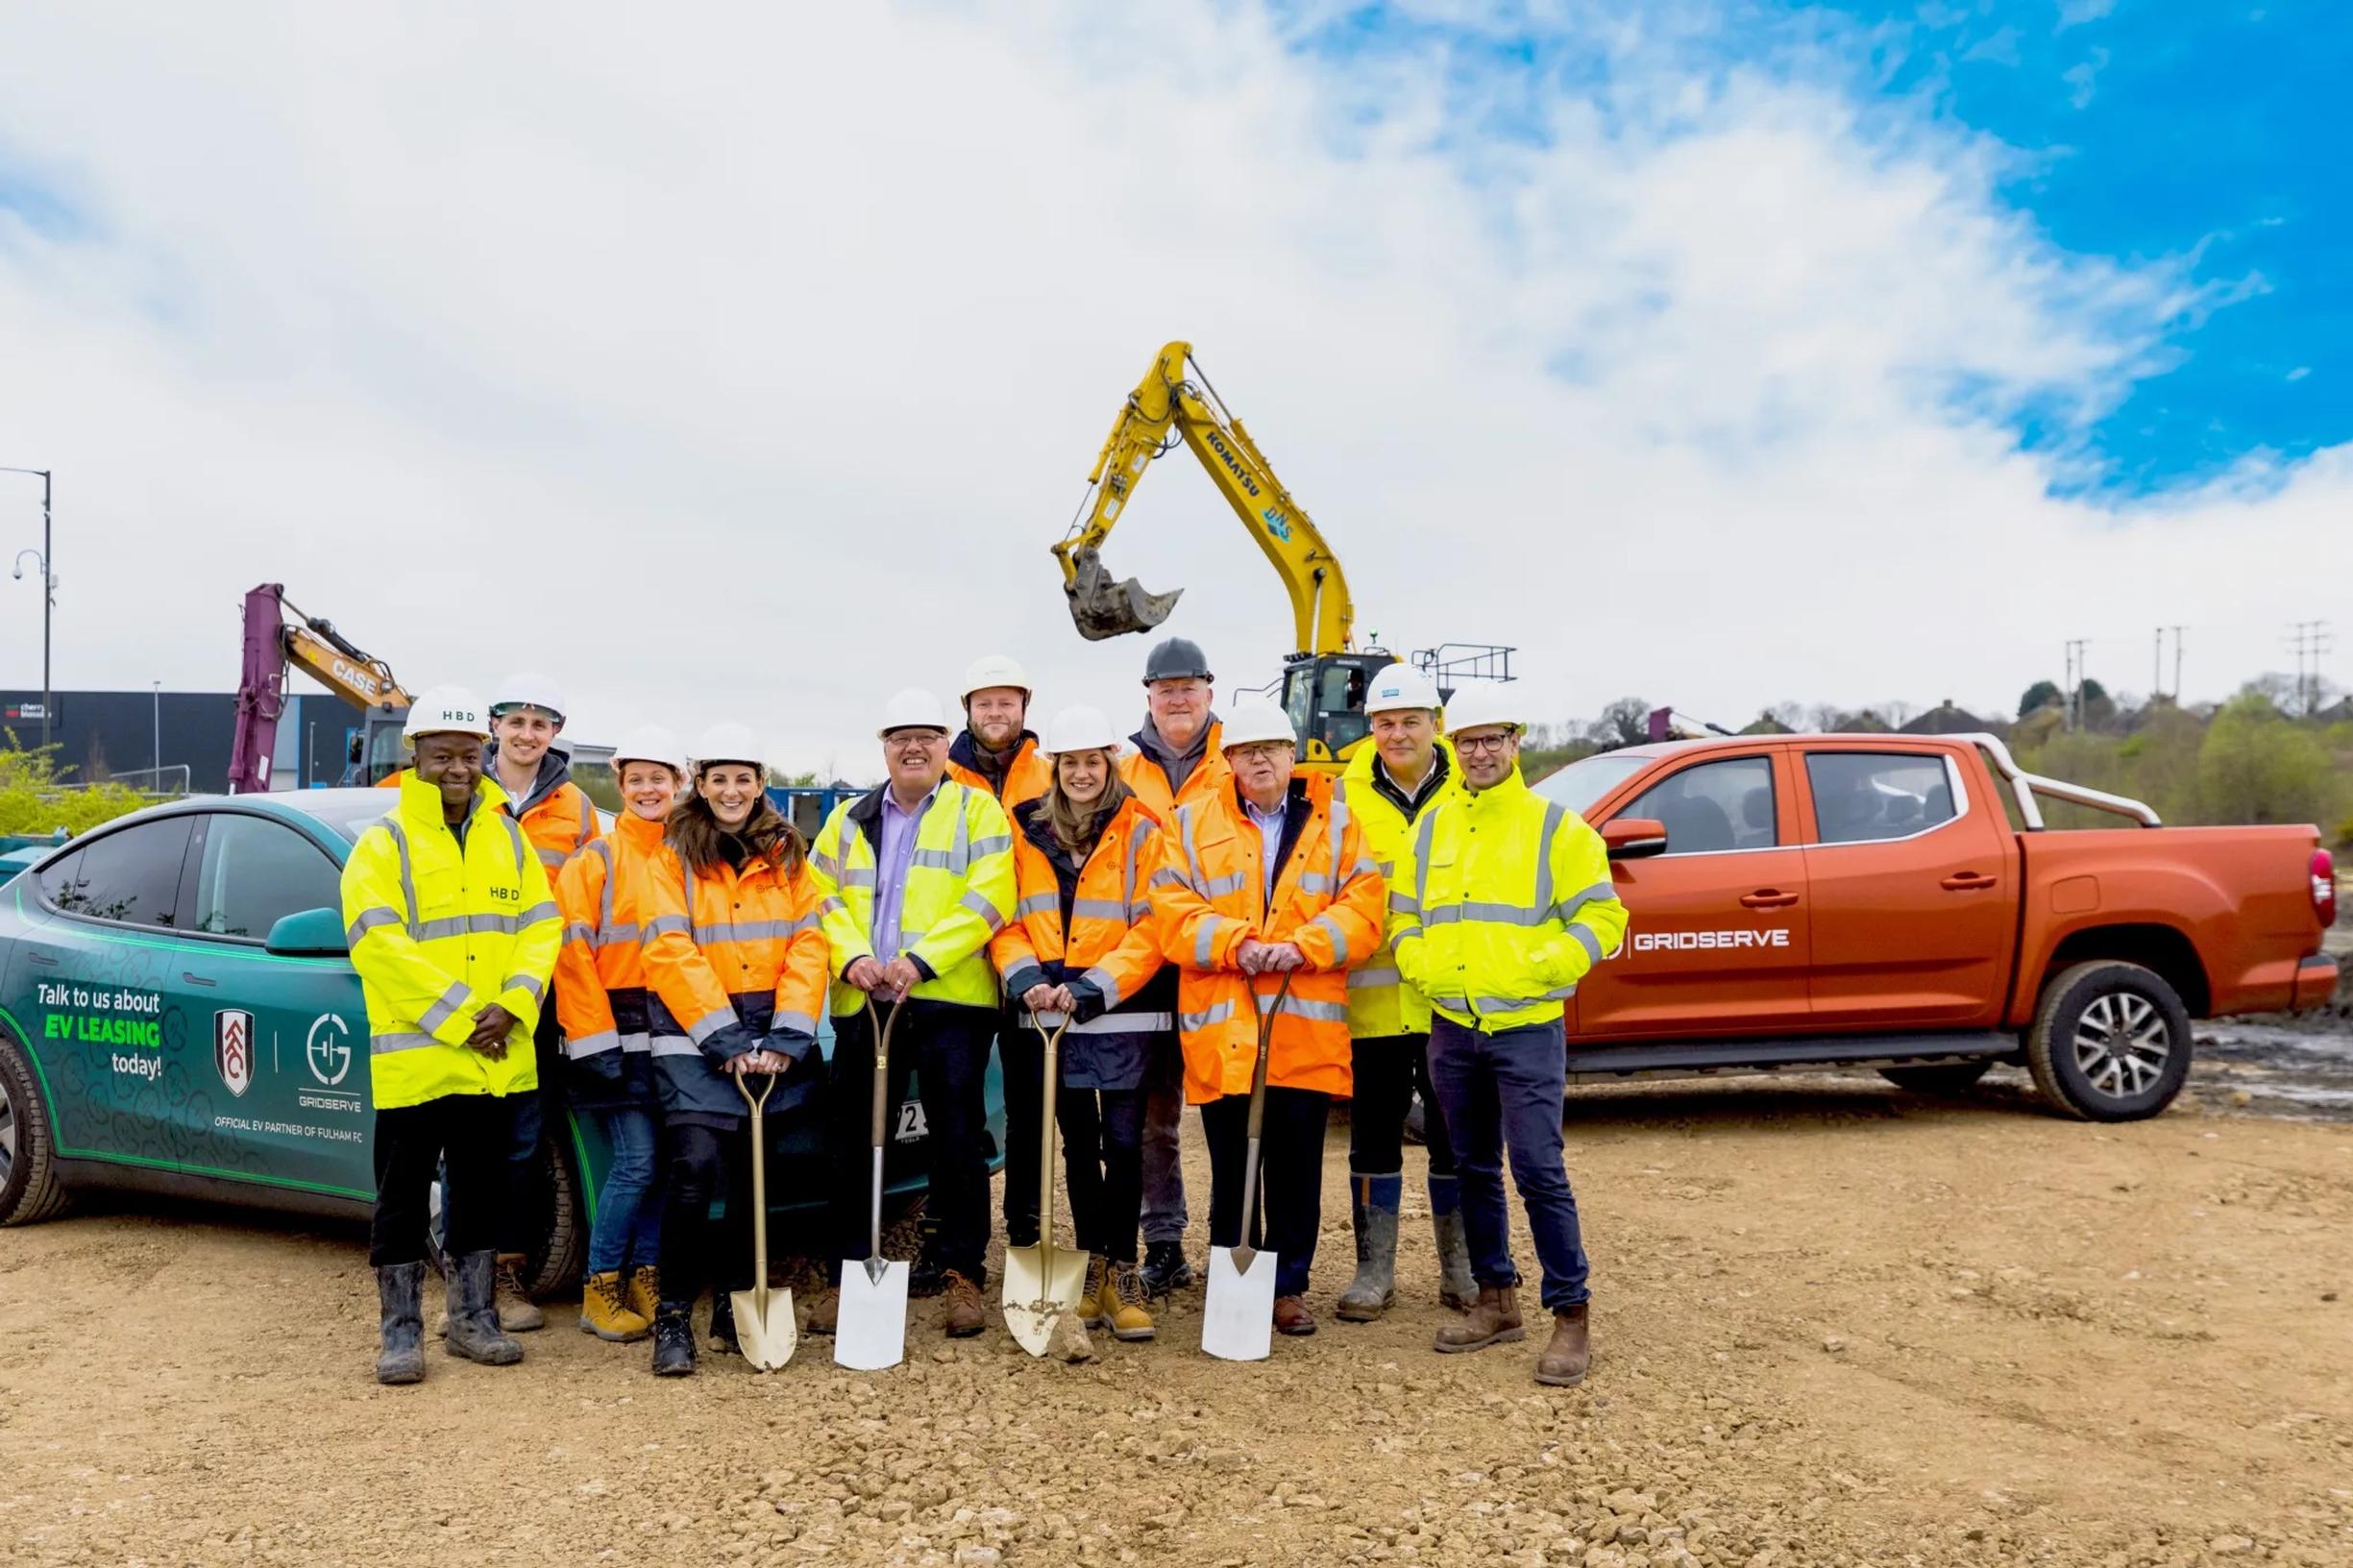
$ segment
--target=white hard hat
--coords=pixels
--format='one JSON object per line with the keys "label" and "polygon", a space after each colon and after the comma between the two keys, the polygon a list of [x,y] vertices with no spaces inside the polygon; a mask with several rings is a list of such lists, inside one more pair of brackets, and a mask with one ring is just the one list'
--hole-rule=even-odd
{"label": "white hard hat", "polygon": [[1363,713],[1368,717],[1381,712],[1413,709],[1438,709],[1443,705],[1437,689],[1425,674],[1404,663],[1394,663],[1378,672],[1368,685],[1362,706]]}
{"label": "white hard hat", "polygon": [[1525,728],[1529,722],[1517,683],[1479,680],[1464,684],[1445,709],[1446,729],[1453,735],[1471,728],[1507,725],[1516,731]]}
{"label": "white hard hat", "polygon": [[692,766],[684,745],[671,729],[658,725],[641,725],[625,734],[614,750],[612,764],[617,773],[628,760],[659,763],[681,774],[692,772]]}
{"label": "white hard hat", "polygon": [[1099,708],[1083,705],[1075,705],[1059,711],[1046,725],[1042,749],[1048,755],[1091,749],[1100,749],[1115,752],[1119,749],[1120,738],[1113,723]]}
{"label": "white hard hat", "polygon": [[926,689],[909,688],[896,693],[887,703],[877,736],[885,736],[896,729],[914,727],[935,728],[944,735],[952,728],[934,693]]}
{"label": "white hard hat", "polygon": [[1026,701],[1033,690],[1025,671],[1017,661],[1003,654],[988,654],[972,662],[966,670],[958,699],[968,701],[974,693],[990,688],[1004,687],[1021,690]]}
{"label": "white hard hat", "polygon": [[699,736],[693,750],[693,757],[698,768],[724,762],[748,764],[765,772],[768,747],[752,727],[739,723],[723,723],[709,727]]}
{"label": "white hard hat", "polygon": [[432,687],[415,699],[404,723],[403,739],[412,744],[421,735],[436,733],[460,733],[488,741],[490,734],[483,706],[471,691],[456,685]]}
{"label": "white hard hat", "polygon": [[490,712],[494,718],[519,706],[536,708],[551,716],[560,725],[568,713],[568,702],[563,691],[551,677],[531,672],[510,674],[496,687]]}
{"label": "white hard hat", "polygon": [[1221,747],[1228,749],[1252,743],[1283,742],[1297,747],[1297,736],[1285,711],[1262,698],[1245,697],[1236,700],[1223,719],[1220,739]]}

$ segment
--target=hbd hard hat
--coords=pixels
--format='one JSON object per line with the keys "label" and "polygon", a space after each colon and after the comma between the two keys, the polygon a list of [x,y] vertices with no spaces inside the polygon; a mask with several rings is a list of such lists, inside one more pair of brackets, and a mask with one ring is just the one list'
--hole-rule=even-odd
{"label": "hbd hard hat", "polygon": [[458,733],[488,741],[490,732],[482,705],[470,690],[452,685],[430,688],[415,700],[404,723],[403,740],[412,745],[420,736],[437,733]]}
{"label": "hbd hard hat", "polygon": [[1280,742],[1297,746],[1297,738],[1287,715],[1280,708],[1261,698],[1245,697],[1236,701],[1221,723],[1220,745],[1225,749],[1255,743]]}
{"label": "hbd hard hat", "polygon": [[1439,709],[1443,704],[1434,684],[1422,673],[1404,663],[1394,663],[1378,672],[1367,687],[1361,711],[1368,717],[1383,712],[1416,709]]}
{"label": "hbd hard hat", "polygon": [[1000,654],[989,654],[974,661],[967,669],[959,695],[960,701],[968,701],[978,691],[999,687],[1021,690],[1025,702],[1034,691],[1022,666],[1011,657]]}
{"label": "hbd hard hat", "polygon": [[1091,749],[1101,749],[1115,752],[1119,749],[1120,738],[1108,717],[1099,709],[1084,705],[1075,705],[1062,710],[1054,716],[1045,728],[1042,749],[1049,755]]}
{"label": "hbd hard hat", "polygon": [[1503,725],[1517,731],[1525,728],[1529,721],[1516,682],[1473,681],[1458,689],[1445,710],[1446,726],[1449,734],[1458,734],[1466,729]]}
{"label": "hbd hard hat", "polygon": [[895,730],[904,728],[932,728],[944,735],[951,729],[944,709],[933,693],[926,689],[908,688],[896,693],[886,705],[882,722],[877,731],[878,736],[886,737]]}
{"label": "hbd hard hat", "polygon": [[520,707],[535,708],[550,715],[560,725],[565,720],[569,706],[563,691],[551,677],[535,673],[526,672],[508,675],[497,688],[489,710],[493,719]]}
{"label": "hbd hard hat", "polygon": [[1214,679],[1202,649],[1196,643],[1183,637],[1172,637],[1155,646],[1148,654],[1143,682],[1147,686],[1162,679],[1186,678]]}
{"label": "hbd hard hat", "polygon": [[626,733],[615,749],[612,760],[616,774],[630,760],[652,762],[668,767],[681,774],[692,772],[692,764],[683,744],[672,730],[659,725],[642,725]]}
{"label": "hbd hard hat", "polygon": [[709,727],[699,736],[693,750],[694,761],[698,769],[721,763],[737,763],[748,765],[766,773],[767,747],[757,733],[748,725],[723,722]]}

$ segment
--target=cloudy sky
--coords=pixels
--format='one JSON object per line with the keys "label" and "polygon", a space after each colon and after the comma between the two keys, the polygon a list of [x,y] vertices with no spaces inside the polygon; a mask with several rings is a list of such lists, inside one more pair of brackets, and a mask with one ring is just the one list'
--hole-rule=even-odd
{"label": "cloudy sky", "polygon": [[[872,772],[870,715],[902,684],[948,690],[972,654],[1000,648],[1030,663],[1046,707],[1080,699],[1132,711],[1143,639],[1085,645],[1069,627],[1050,556],[1120,400],[1164,340],[1183,337],[1345,558],[1363,628],[1397,649],[1464,639],[1516,643],[1533,708],[1567,719],[1630,693],[1735,724],[1777,700],[2005,705],[2083,636],[2093,675],[2146,691],[2155,625],[2186,624],[2192,700],[2287,664],[2286,624],[2339,614],[2332,675],[2353,674],[2353,326],[2341,161],[2353,26],[2321,0],[2230,8],[2118,0],[1785,8],[1752,3],[1064,5],[175,7],[82,1],[12,11],[0,61],[0,462],[58,471],[59,686],[231,688],[242,590],[267,578],[390,661],[411,688],[540,666],[569,684],[582,733],[742,718],[776,734],[790,765]],[[1154,589],[1188,589],[1174,620],[1236,684],[1271,678],[1289,636],[1279,584],[1183,452],[1150,473],[1106,556]],[[32,582],[0,581],[0,686],[38,684],[39,615]],[[0,475],[0,547],[37,543],[37,481]]]}

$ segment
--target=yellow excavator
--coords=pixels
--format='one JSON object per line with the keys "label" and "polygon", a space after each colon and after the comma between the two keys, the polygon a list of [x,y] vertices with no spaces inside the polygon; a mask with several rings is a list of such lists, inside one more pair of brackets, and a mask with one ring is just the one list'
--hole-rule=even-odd
{"label": "yellow excavator", "polygon": [[[1132,578],[1116,580],[1100,560],[1100,548],[1125,510],[1149,463],[1172,450],[1178,438],[1190,449],[1284,582],[1294,613],[1294,650],[1286,658],[1280,698],[1300,737],[1304,764],[1334,769],[1366,737],[1361,701],[1369,678],[1398,656],[1355,641],[1356,610],[1340,562],[1309,514],[1281,483],[1239,419],[1234,418],[1193,357],[1190,343],[1168,342],[1127,400],[1098,455],[1080,512],[1064,540],[1053,546],[1076,627],[1090,641],[1152,629],[1164,622],[1184,590],[1153,595]],[[1410,656],[1444,690],[1462,678],[1510,679],[1509,647],[1449,643]]]}

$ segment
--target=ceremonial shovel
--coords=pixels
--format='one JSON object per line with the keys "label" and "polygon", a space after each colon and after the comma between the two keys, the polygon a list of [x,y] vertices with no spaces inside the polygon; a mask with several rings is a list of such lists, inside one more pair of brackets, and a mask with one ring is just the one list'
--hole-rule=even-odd
{"label": "ceremonial shovel", "polygon": [[[904,1359],[910,1263],[881,1257],[882,1204],[885,1141],[889,1115],[888,1063],[891,1035],[904,998],[895,1001],[875,1031],[871,1125],[870,1249],[866,1260],[844,1260],[834,1346],[836,1364],[858,1370],[881,1370],[897,1364]],[[875,1013],[870,998],[865,1007],[871,1027]]]}
{"label": "ceremonial shovel", "polygon": [[1074,1310],[1084,1290],[1089,1259],[1083,1251],[1056,1248],[1053,1237],[1053,1166],[1057,1141],[1055,1110],[1060,1041],[1070,1021],[1066,1014],[1049,1029],[1044,1022],[1050,1015],[1033,1015],[1033,1023],[1044,1037],[1043,1090],[1039,1239],[1036,1245],[1007,1248],[1004,1255],[1003,1310],[1009,1330],[1019,1344],[1035,1358],[1046,1355],[1058,1318]]}
{"label": "ceremonial shovel", "polygon": [[754,1261],[753,1287],[730,1293],[740,1351],[751,1365],[762,1372],[779,1369],[791,1360],[797,1343],[797,1327],[790,1289],[770,1293],[767,1233],[768,1211],[765,1175],[766,1148],[763,1109],[775,1082],[774,1074],[765,1075],[762,1092],[756,1099],[748,1091],[741,1073],[733,1077],[748,1107],[751,1144]]}
{"label": "ceremonial shovel", "polygon": [[[1244,1242],[1231,1247],[1212,1246],[1202,1323],[1202,1348],[1208,1354],[1230,1360],[1264,1360],[1269,1356],[1278,1262],[1276,1254],[1252,1248]],[[1247,1120],[1247,1142],[1238,1237],[1246,1238],[1250,1232],[1260,1174],[1261,1140],[1272,1028],[1290,984],[1290,974],[1286,971],[1279,992],[1262,1015]]]}

